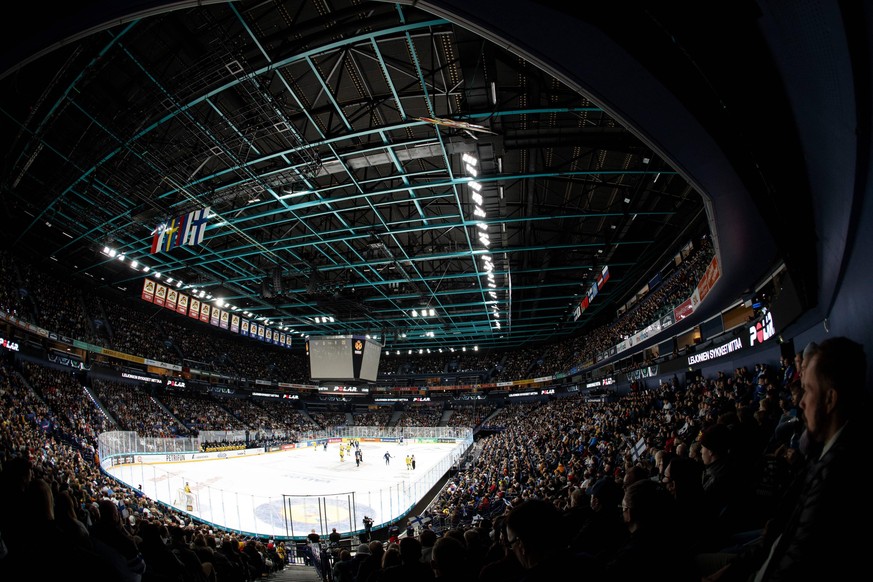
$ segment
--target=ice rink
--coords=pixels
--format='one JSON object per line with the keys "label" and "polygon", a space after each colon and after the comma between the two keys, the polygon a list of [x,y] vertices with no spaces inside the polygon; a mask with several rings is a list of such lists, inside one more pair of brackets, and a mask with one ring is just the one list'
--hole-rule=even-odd
{"label": "ice rink", "polygon": [[[150,497],[184,510],[186,504],[180,497],[179,490],[187,481],[197,500],[190,513],[208,522],[248,534],[302,537],[314,529],[323,535],[335,527],[342,533],[361,530],[364,515],[373,518],[376,528],[396,520],[410,510],[452,466],[462,451],[457,444],[407,442],[404,446],[396,443],[360,442],[363,462],[357,467],[353,449],[341,462],[338,441],[326,446],[308,447],[233,458],[152,464],[118,465],[109,470],[112,475],[134,487],[140,487]],[[415,455],[415,470],[407,469],[406,455]],[[393,455],[388,464],[383,457],[386,451]]]}

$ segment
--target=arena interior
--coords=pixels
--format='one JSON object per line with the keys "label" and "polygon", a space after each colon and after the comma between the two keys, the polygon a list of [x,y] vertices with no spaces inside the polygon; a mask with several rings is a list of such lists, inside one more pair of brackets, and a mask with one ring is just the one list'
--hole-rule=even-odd
{"label": "arena interior", "polygon": [[84,1],[61,7],[26,5],[4,27],[0,57],[3,228],[0,249],[0,481],[6,505],[0,517],[0,571],[5,579],[246,582],[258,579],[381,582],[397,580],[525,581],[566,579],[777,580],[842,579],[864,555],[845,526],[864,499],[852,466],[870,388],[873,319],[868,303],[873,249],[871,4],[832,1],[677,4],[620,1],[595,5],[547,1]]}

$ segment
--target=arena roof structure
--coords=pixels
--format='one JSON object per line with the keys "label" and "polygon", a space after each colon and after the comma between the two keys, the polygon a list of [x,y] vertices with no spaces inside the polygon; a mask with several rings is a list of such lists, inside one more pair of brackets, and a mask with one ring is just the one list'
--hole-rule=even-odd
{"label": "arena roof structure", "polygon": [[[769,141],[742,133],[764,115],[738,98],[737,69],[745,65],[758,107],[783,103],[786,95],[757,46],[712,47],[730,33],[695,28],[696,13],[663,6],[655,12],[620,2],[608,7],[567,8],[556,2],[414,2],[285,0],[269,2],[87,2],[6,39],[0,80],[3,168],[4,241],[42,264],[134,296],[154,273],[184,293],[206,295],[299,335],[371,334],[392,345],[516,348],[559,340],[605,321],[688,241],[711,233],[725,276],[713,305],[735,298],[786,253],[785,225],[771,219],[788,199],[802,215],[794,227],[813,223],[808,187],[786,173],[781,188],[772,187],[772,173],[801,158],[788,115],[768,110],[769,123],[784,138],[777,163]],[[160,229],[208,208],[208,223],[197,244],[168,243]],[[597,300],[576,320],[572,311],[605,266],[611,276]],[[815,295],[816,265],[790,265],[805,302]],[[812,240],[800,240],[790,251],[815,253]]]}

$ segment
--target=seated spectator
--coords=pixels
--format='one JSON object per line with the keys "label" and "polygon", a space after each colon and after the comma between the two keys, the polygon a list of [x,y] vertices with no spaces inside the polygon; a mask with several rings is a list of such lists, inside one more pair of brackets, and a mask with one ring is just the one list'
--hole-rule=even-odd
{"label": "seated spectator", "polygon": [[464,544],[456,538],[448,535],[436,539],[432,553],[431,565],[435,575],[435,579],[446,582],[473,582],[477,580],[478,573],[471,570],[468,566]]}
{"label": "seated spectator", "polygon": [[355,578],[347,564],[352,558],[350,551],[343,548],[339,553],[338,559],[334,564],[332,568],[332,580],[335,582],[355,582]]}
{"label": "seated spectator", "polygon": [[570,540],[570,548],[578,556],[598,560],[606,553],[615,550],[624,542],[628,535],[628,531],[622,518],[621,501],[624,491],[612,476],[607,476],[600,479],[586,491],[590,498],[591,515],[574,537]]}
{"label": "seated spectator", "polygon": [[383,563],[383,569],[376,578],[378,582],[404,582],[409,581],[426,582],[435,578],[433,570],[429,565],[424,564],[420,561],[421,555],[421,542],[414,537],[405,537],[399,541],[399,565],[389,566]]}
{"label": "seated spectator", "polygon": [[789,580],[803,581],[850,580],[864,570],[864,542],[856,530],[845,526],[848,520],[865,517],[869,510],[862,502],[867,497],[861,489],[864,483],[857,473],[861,437],[859,420],[864,419],[867,363],[863,346],[845,337],[833,337],[805,351],[801,376],[804,392],[800,404],[809,441],[807,468],[801,474],[793,493],[787,494],[781,511],[771,520],[759,541],[729,561],[727,565],[710,576],[706,580],[754,580],[758,582]]}
{"label": "seated spectator", "polygon": [[717,423],[704,430],[700,439],[703,468],[702,480],[703,490],[703,501],[707,506],[705,511],[719,519],[721,532],[726,537],[732,530],[732,524],[730,520],[733,512],[740,501],[738,497],[739,487],[739,468],[733,464],[730,457],[731,437],[730,431],[726,425]]}
{"label": "seated spectator", "polygon": [[507,543],[514,552],[518,560],[526,570],[522,580],[557,580],[561,579],[573,561],[566,540],[560,537],[556,538],[554,533],[560,531],[561,517],[553,503],[542,499],[533,498],[525,501],[510,511],[506,519]]}
{"label": "seated spectator", "polygon": [[381,541],[377,540],[372,540],[367,544],[369,551],[369,555],[362,555],[362,561],[357,571],[357,579],[361,582],[366,582],[370,580],[375,580],[377,574],[381,571],[385,549]]}
{"label": "seated spectator", "polygon": [[684,542],[696,553],[716,550],[725,540],[716,532],[717,516],[709,510],[709,506],[704,501],[704,495],[701,477],[703,465],[686,457],[677,457],[671,460],[664,473],[663,486],[672,496],[675,502],[677,533]]}
{"label": "seated spectator", "polygon": [[344,582],[348,581],[353,582],[357,582],[358,572],[364,560],[370,557],[371,553],[367,544],[359,544],[353,557],[347,561],[342,559],[336,565],[336,576],[335,580]]}
{"label": "seated spectator", "polygon": [[595,571],[594,579],[601,581],[615,581],[640,580],[648,578],[681,582],[690,582],[699,580],[691,552],[681,543],[677,543],[674,518],[674,503],[664,488],[653,480],[642,480],[632,484],[625,490],[621,508],[626,526],[630,534],[628,540],[605,560],[602,568]]}
{"label": "seated spectator", "polygon": [[513,550],[506,541],[505,516],[501,516],[495,521],[494,538],[491,547],[486,555],[485,564],[479,572],[479,582],[515,582],[521,580],[526,571],[517,558]]}
{"label": "seated spectator", "polygon": [[420,561],[425,564],[430,565],[432,549],[437,539],[436,533],[430,529],[424,529],[419,536],[419,539],[422,545],[422,554]]}

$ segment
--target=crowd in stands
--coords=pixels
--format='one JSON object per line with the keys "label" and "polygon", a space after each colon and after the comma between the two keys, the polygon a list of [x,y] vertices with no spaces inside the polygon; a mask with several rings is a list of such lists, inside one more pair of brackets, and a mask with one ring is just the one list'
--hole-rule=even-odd
{"label": "crowd in stands", "polygon": [[[195,523],[188,515],[146,498],[140,491],[123,486],[99,470],[96,457],[95,426],[88,428],[86,418],[101,418],[83,387],[72,380],[72,376],[32,366],[19,370],[4,359],[0,363],[0,483],[5,508],[0,514],[0,577],[57,580],[73,577],[97,581],[175,580],[197,582],[224,580],[243,582],[261,579],[265,574],[284,567],[284,542],[278,544],[229,532],[215,532],[211,527]],[[47,559],[46,546],[51,548],[51,559]]]}
{"label": "crowd in stands", "polygon": [[398,422],[398,426],[409,427],[439,426],[443,413],[443,407],[442,403],[431,403],[427,404],[414,404],[406,407]]}
{"label": "crowd in stands", "polygon": [[181,420],[173,416],[163,404],[153,397],[148,387],[134,387],[126,383],[95,378],[92,383],[92,389],[97,401],[101,402],[101,407],[114,419],[120,431],[132,431],[142,436],[161,438],[173,438],[179,436],[190,436],[194,433],[184,425]]}
{"label": "crowd in stands", "polygon": [[34,389],[48,406],[50,410],[65,416],[67,421],[72,428],[71,434],[79,435],[90,442],[96,442],[99,433],[118,430],[117,425],[90,398],[84,399],[81,383],[74,374],[23,361],[23,373],[29,378]]}
{"label": "crowd in stands", "polygon": [[[461,543],[471,528],[500,549],[490,559],[495,572],[486,571],[477,544],[466,540],[464,557],[479,573],[478,580],[555,580],[570,560],[594,580],[625,580],[647,575],[674,580],[748,580],[760,571],[761,580],[815,580],[833,568],[833,556],[815,544],[823,544],[857,566],[862,555],[852,534],[845,532],[834,512],[845,516],[854,495],[839,491],[851,481],[851,457],[833,444],[857,414],[864,396],[865,357],[859,345],[840,338],[814,347],[803,361],[816,360],[810,388],[844,401],[837,411],[826,412],[808,396],[803,407],[800,368],[785,359],[777,371],[761,364],[753,374],[741,368],[730,375],[670,382],[605,403],[586,403],[573,397],[504,408],[491,421],[505,430],[486,439],[473,466],[458,473],[427,510],[428,527],[443,531],[443,538],[455,533]],[[519,553],[511,540],[520,537],[525,549]],[[845,436],[843,447],[856,447],[853,436]],[[775,538],[776,523],[787,539]],[[826,526],[822,532],[803,520]],[[549,577],[534,577],[531,568]]]}
{"label": "crowd in stands", "polygon": [[338,426],[345,426],[349,425],[348,413],[335,411],[314,411],[309,413],[310,416],[320,428],[324,428]]}
{"label": "crowd in stands", "polygon": [[222,431],[228,431],[237,430],[244,425],[241,421],[228,411],[226,407],[215,399],[207,395],[178,394],[167,391],[166,394],[161,395],[160,401],[168,408],[174,417],[180,419],[187,428],[196,433],[203,430]]}
{"label": "crowd in stands", "polygon": [[474,373],[482,375],[495,366],[496,355],[471,350],[467,351],[458,351],[440,352],[421,349],[414,349],[410,348],[399,353],[386,351],[383,355],[382,364],[385,370],[380,370],[380,374],[389,377],[393,375],[411,376],[418,375],[450,375]]}
{"label": "crowd in stands", "polygon": [[673,308],[690,296],[713,256],[711,241],[704,237],[696,249],[655,289],[644,296],[631,308],[613,322],[599,327],[572,340],[556,342],[543,346],[515,350],[507,354],[498,366],[500,379],[516,379],[550,375],[594,359],[597,354],[603,352],[671,312]]}
{"label": "crowd in stands", "polygon": [[[304,415],[294,402],[284,399],[271,399],[268,403],[242,398],[226,399],[224,405],[241,424],[244,429],[254,430],[263,435],[279,435],[291,441],[299,440],[301,434],[313,432],[319,428],[308,416]],[[234,430],[239,430],[241,426],[237,426]]]}
{"label": "crowd in stands", "polygon": [[498,408],[496,404],[489,402],[485,402],[475,405],[463,405],[465,406],[456,405],[452,407],[452,411],[446,423],[447,426],[462,427],[479,427],[486,418]]}
{"label": "crowd in stands", "polygon": [[[177,365],[181,364],[182,356],[174,350],[163,335],[154,314],[137,309],[132,309],[125,306],[107,301],[101,303],[104,312],[108,317],[108,328],[110,343],[106,346],[114,350],[129,354],[139,355],[151,359]],[[161,308],[152,306],[152,310],[155,311]]]}
{"label": "crowd in stands", "polygon": [[388,427],[394,412],[392,408],[387,410],[381,410],[361,412],[353,412],[352,415],[353,419],[352,424],[356,426]]}
{"label": "crowd in stands", "polygon": [[71,294],[69,287],[57,284],[57,281],[29,265],[25,265],[21,270],[22,282],[22,289],[28,290],[32,289],[39,291],[27,294],[32,303],[37,323],[46,329],[52,330],[68,337],[86,340],[92,337],[91,328],[83,310],[76,308],[76,304],[80,299],[81,294],[77,290]]}
{"label": "crowd in stands", "polygon": [[[0,308],[57,333],[118,351],[233,379],[256,379],[306,384],[310,382],[306,357],[301,351],[283,348],[240,336],[187,317],[178,317],[167,310],[138,299],[120,301],[103,298],[69,283],[61,285],[59,280],[15,259],[8,251],[0,251]],[[425,353],[423,349],[411,349],[400,355],[383,354],[380,375],[388,383],[409,385],[428,384],[427,375],[439,383],[478,383],[495,379],[512,380],[551,375],[590,360],[598,353],[615,345],[659,318],[668,310],[690,295],[714,254],[709,238],[703,238],[683,262],[658,285],[613,322],[599,327],[580,336],[546,345],[493,354],[471,351]],[[112,360],[102,358],[103,363],[112,364]]]}
{"label": "crowd in stands", "polygon": [[714,254],[710,238],[701,238],[698,244],[688,257],[653,290],[646,294],[627,311],[610,322],[571,340],[552,344],[542,354],[542,363],[538,359],[534,368],[526,371],[528,377],[548,375],[594,359],[596,355],[618,344],[672,311],[672,309],[691,296],[695,287],[710,263]]}
{"label": "crowd in stands", "polygon": [[[844,338],[829,339],[777,364],[737,369],[708,379],[689,375],[600,402],[587,402],[580,394],[504,407],[489,422],[503,429],[479,441],[477,458],[454,475],[425,513],[426,527],[383,548],[398,555],[375,565],[367,580],[379,581],[416,572],[416,579],[462,575],[463,580],[554,580],[570,560],[592,580],[626,580],[646,574],[673,580],[747,580],[817,580],[827,576],[850,577],[860,563],[859,537],[844,525],[861,496],[857,470],[858,418],[866,412],[866,357],[862,347]],[[120,484],[98,469],[92,420],[105,427],[158,413],[143,402],[159,398],[103,381],[93,394],[77,380],[77,373],[14,362],[10,354],[0,362],[0,483],[7,508],[0,518],[0,574],[29,572],[46,539],[60,541],[56,560],[41,565],[41,573],[102,579],[151,580],[178,570],[175,580],[215,580],[219,569],[233,570],[216,554],[224,547],[233,561],[255,563],[236,570],[234,580],[254,580],[285,563],[270,557],[279,545],[211,529]],[[358,548],[360,565],[378,548]],[[204,400],[197,397],[185,406],[207,410]]]}
{"label": "crowd in stands", "polygon": [[[849,500],[855,485],[841,481],[845,467],[824,462],[843,449],[832,444],[842,432],[810,425],[800,401],[812,398],[800,386],[802,358],[711,377],[677,380],[594,404],[574,396],[504,407],[498,411],[455,406],[447,420],[449,426],[474,426],[488,418],[484,427],[498,432],[482,441],[474,460],[456,474],[427,511],[436,542],[422,548],[438,578],[451,573],[458,559],[466,565],[465,578],[512,580],[566,558],[590,567],[596,580],[613,580],[646,573],[638,563],[669,562],[676,570],[662,575],[678,579],[745,580],[751,572],[792,571],[798,580],[824,576],[817,562],[803,575],[789,569],[811,552],[808,540],[781,537],[774,546],[772,533],[824,522],[830,540],[803,531],[835,555],[846,556],[837,541],[854,548],[819,510],[786,520],[780,500],[789,500],[802,510],[815,505],[806,490],[836,480]],[[134,431],[145,437],[195,436],[200,431],[253,430],[249,445],[287,442],[308,431],[350,424],[388,425],[390,413],[373,411],[355,415],[346,403],[306,414],[288,402],[263,404],[244,398],[218,400],[202,395],[93,378],[87,386],[80,371],[10,361],[2,366],[1,483],[12,509],[0,519],[0,572],[15,572],[37,556],[29,541],[49,535],[76,536],[61,555],[70,570],[93,578],[147,580],[167,557],[164,546],[193,571],[215,572],[217,559],[195,563],[188,552],[214,553],[225,544],[267,558],[267,540],[246,540],[227,532],[217,535],[182,514],[144,498],[139,491],[122,487],[98,470],[96,436],[110,430]],[[0,309],[64,335],[145,357],[236,377],[307,382],[305,359],[291,351],[237,337],[202,324],[165,318],[161,309],[124,306],[64,285],[1,252],[0,257]],[[614,322],[575,341],[506,353],[421,356],[397,368],[405,374],[499,369],[501,380],[546,375],[585,361],[660,317],[664,310],[689,295],[713,254],[704,244],[667,279]],[[853,362],[840,362],[822,370],[831,384],[817,390],[823,399],[840,397],[838,410],[819,404],[812,421],[843,426],[851,412],[843,410],[849,378],[862,387]],[[443,405],[406,407],[399,426],[425,426],[441,424]],[[534,523],[542,531],[563,532],[559,543],[550,535],[547,544],[529,531]],[[846,516],[841,503],[829,500],[828,515]],[[839,344],[847,353],[859,357],[853,345]],[[236,443],[211,442],[206,447],[240,446]],[[399,543],[396,549],[400,567],[405,563]],[[828,435],[824,444],[810,428]],[[255,579],[247,566],[241,580]],[[851,559],[834,566],[842,572]],[[422,546],[431,535],[421,531]]]}

